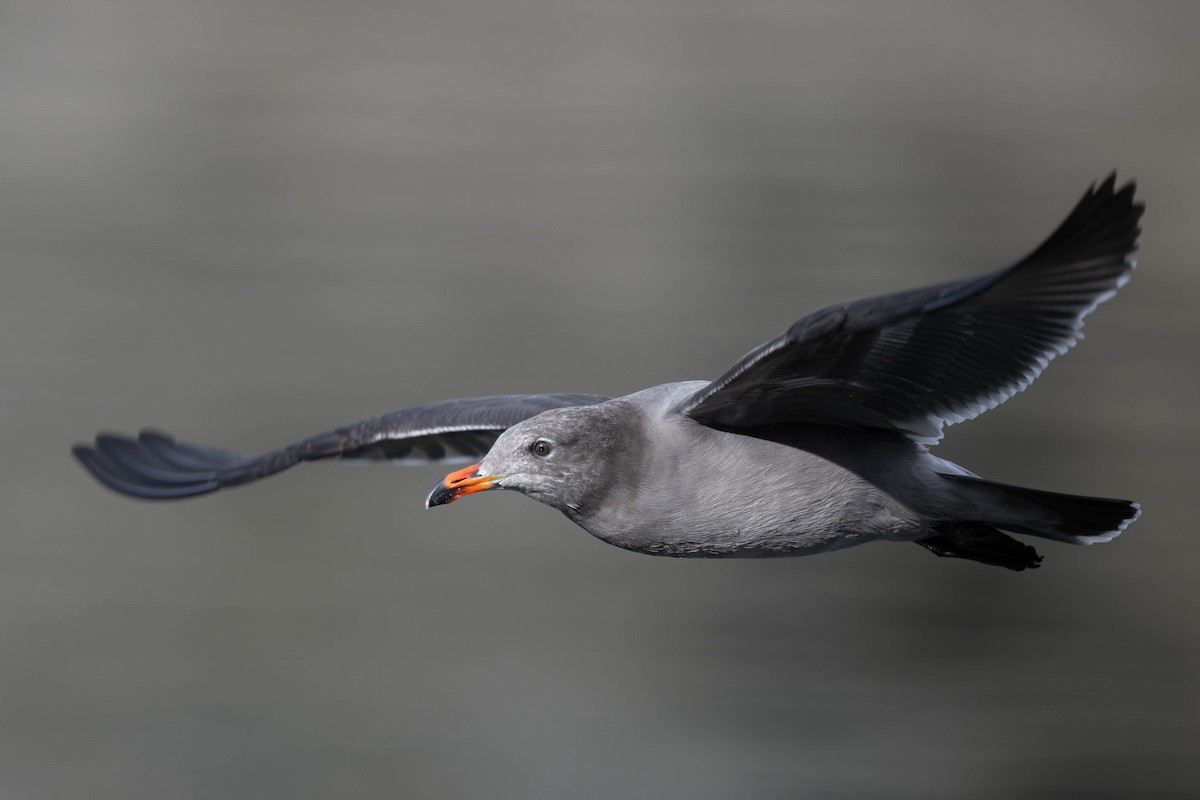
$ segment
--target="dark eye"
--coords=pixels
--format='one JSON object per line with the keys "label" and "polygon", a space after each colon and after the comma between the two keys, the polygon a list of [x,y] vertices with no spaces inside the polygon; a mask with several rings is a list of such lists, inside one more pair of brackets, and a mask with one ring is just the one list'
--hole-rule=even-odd
{"label": "dark eye", "polygon": [[547,440],[543,439],[539,439],[532,444],[530,449],[533,454],[540,458],[544,458],[550,455],[553,451],[553,444]]}

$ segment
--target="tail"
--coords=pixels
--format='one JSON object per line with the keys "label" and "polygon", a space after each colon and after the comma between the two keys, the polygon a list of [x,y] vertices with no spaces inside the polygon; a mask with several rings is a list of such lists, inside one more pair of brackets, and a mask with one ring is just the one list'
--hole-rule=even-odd
{"label": "tail", "polygon": [[1062,542],[1086,545],[1110,541],[1120,535],[1141,513],[1139,505],[1131,501],[1070,495],[1006,485],[964,475],[943,475],[967,503],[971,511],[969,520],[1016,533],[1031,535]]}

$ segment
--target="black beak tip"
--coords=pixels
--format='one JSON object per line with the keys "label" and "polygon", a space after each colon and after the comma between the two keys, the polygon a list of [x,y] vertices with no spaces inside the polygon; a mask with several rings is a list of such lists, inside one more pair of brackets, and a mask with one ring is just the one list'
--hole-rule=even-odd
{"label": "black beak tip", "polygon": [[426,509],[447,504],[451,502],[455,499],[455,490],[446,488],[441,482],[429,493],[425,505]]}

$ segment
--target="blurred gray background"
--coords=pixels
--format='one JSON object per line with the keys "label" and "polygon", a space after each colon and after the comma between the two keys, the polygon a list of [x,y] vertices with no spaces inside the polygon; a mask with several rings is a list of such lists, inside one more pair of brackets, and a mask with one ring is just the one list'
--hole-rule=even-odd
{"label": "blurred gray background", "polygon": [[[49,0],[0,8],[0,436],[0,797],[823,798],[1197,797],[1200,792],[1200,499],[1196,296],[1200,286],[1200,7],[1194,3],[860,4],[825,2],[285,2],[281,0]],[[96,431],[159,427],[191,441],[260,450],[400,406],[462,395],[561,390],[623,393],[666,380],[708,378],[810,309],[841,299],[965,277],[1016,260],[1051,231],[1089,184],[1114,168],[1137,180],[1149,208],[1135,280],[1089,320],[1087,341],[1009,405],[952,431],[940,451],[990,478],[1060,491],[1138,498],[1146,514],[1119,542],[1087,549],[1041,542],[1043,569],[1025,574],[934,558],[915,546],[880,544],[808,559],[715,563],[647,558],[602,545],[550,510],[508,492],[425,513],[421,501],[445,469],[310,465],[249,488],[173,505],[129,502],[92,483],[67,452]]]}

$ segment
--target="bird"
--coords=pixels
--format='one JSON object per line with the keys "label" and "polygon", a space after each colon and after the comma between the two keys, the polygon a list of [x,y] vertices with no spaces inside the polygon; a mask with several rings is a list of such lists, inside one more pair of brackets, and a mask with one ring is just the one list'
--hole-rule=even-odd
{"label": "bird", "polygon": [[1026,388],[1054,358],[1077,344],[1085,317],[1129,280],[1144,210],[1132,181],[1118,188],[1116,172],[1090,187],[1066,218],[1042,244],[1012,266],[977,277],[841,303],[813,311],[747,354],[715,380],[665,383],[624,396],[566,393],[463,398],[404,408],[253,456],[187,443],[149,429],[133,437],[102,433],[71,452],[104,486],[129,496],[160,500],[188,497],[256,481],[305,461],[472,462],[436,483],[425,504],[435,508],[485,490],[512,489],[555,509],[601,541],[636,553],[680,557],[767,557],[817,554],[874,541],[914,542],[934,554],[1020,571],[1040,566],[1042,555],[1012,534],[1083,545],[1112,541],[1141,513],[1134,501],[1065,494],[992,482],[932,452],[945,427],[975,418]]}

